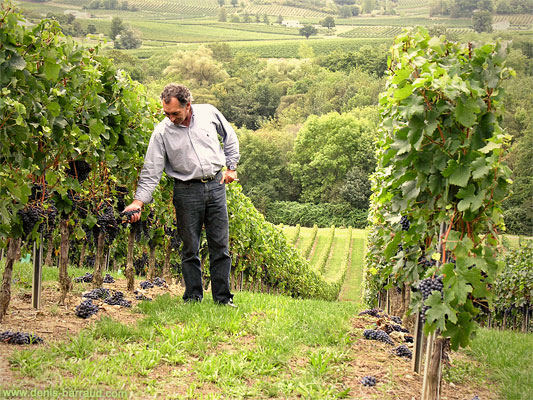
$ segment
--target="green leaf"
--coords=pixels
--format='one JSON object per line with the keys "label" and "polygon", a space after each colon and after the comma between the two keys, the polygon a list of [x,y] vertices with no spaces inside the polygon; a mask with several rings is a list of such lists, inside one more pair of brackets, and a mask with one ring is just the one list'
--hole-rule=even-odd
{"label": "green leaf", "polygon": [[440,298],[442,296],[440,292],[435,291],[425,300],[424,304],[430,307],[426,312],[426,320],[431,324],[435,323],[439,329],[444,330],[445,326],[445,322],[446,318],[450,320],[453,323],[457,322],[457,314],[455,310],[450,307],[446,300],[446,293],[445,295],[445,299]]}
{"label": "green leaf", "polygon": [[46,179],[48,183],[48,185],[53,186],[55,185],[57,181],[57,177],[56,173],[52,170],[48,169],[46,173]]}
{"label": "green leaf", "polygon": [[450,176],[449,179],[450,184],[462,187],[466,186],[469,180],[470,176],[470,169],[468,166],[462,165],[458,165],[453,171]]}
{"label": "green leaf", "polygon": [[501,144],[499,143],[495,143],[491,141],[492,142],[487,143],[487,145],[480,149],[479,150],[481,153],[486,154],[492,151],[493,150],[501,147]]}
{"label": "green leaf", "polygon": [[12,56],[10,61],[9,64],[12,69],[17,70],[23,70],[26,66],[26,62],[24,59],[24,58],[17,54],[16,54]]}
{"label": "green leaf", "polygon": [[47,60],[44,65],[44,73],[47,79],[53,81],[57,81],[59,76],[60,69],[60,65],[55,63],[56,62],[51,62]]}
{"label": "green leaf", "polygon": [[458,99],[455,112],[455,116],[457,120],[461,124],[466,127],[472,127],[476,121],[476,115],[480,110],[478,105],[475,99],[471,98],[468,98],[464,101],[462,96]]}
{"label": "green leaf", "polygon": [[407,84],[403,87],[395,90],[393,95],[395,99],[400,101],[407,98],[408,97],[413,93],[413,87],[411,84]]}
{"label": "green leaf", "polygon": [[472,164],[472,175],[473,179],[477,180],[487,175],[490,170],[490,166],[487,163],[484,157],[478,157]]}

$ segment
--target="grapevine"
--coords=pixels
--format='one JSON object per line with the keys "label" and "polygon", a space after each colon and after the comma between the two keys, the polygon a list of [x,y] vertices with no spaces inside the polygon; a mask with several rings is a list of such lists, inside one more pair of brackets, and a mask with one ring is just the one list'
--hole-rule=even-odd
{"label": "grapevine", "polygon": [[[430,37],[424,27],[398,35],[392,47],[386,91],[380,97],[381,122],[377,169],[373,176],[373,192],[369,217],[373,225],[367,258],[368,288],[374,290],[423,282],[422,291],[412,292],[410,312],[424,311],[426,335],[437,330],[445,337],[450,337],[452,349],[468,345],[481,304],[490,303],[493,283],[499,266],[497,255],[503,223],[500,204],[508,193],[510,170],[502,162],[508,137],[501,128],[503,90],[500,84],[514,73],[504,66],[507,47],[501,43],[479,45],[450,42],[444,37]],[[438,279],[424,280],[438,275]]]}

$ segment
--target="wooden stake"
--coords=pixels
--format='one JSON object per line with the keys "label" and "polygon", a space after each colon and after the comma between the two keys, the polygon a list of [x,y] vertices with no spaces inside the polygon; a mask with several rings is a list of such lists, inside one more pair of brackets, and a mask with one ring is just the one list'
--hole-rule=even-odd
{"label": "wooden stake", "polygon": [[417,315],[415,322],[414,339],[414,345],[412,363],[412,368],[413,372],[419,373],[421,372],[422,360],[424,352],[423,347],[424,341],[423,324],[420,311]]}
{"label": "wooden stake", "polygon": [[34,242],[33,247],[33,268],[32,291],[32,304],[33,308],[38,309],[40,308],[41,293],[42,285],[42,269],[43,247],[43,236],[41,232],[39,243]]}
{"label": "wooden stake", "polygon": [[125,271],[125,275],[127,279],[127,290],[133,293],[134,289],[134,281],[135,271],[133,265],[133,254],[135,238],[135,231],[131,226],[130,229],[128,238],[127,259],[127,265]]}

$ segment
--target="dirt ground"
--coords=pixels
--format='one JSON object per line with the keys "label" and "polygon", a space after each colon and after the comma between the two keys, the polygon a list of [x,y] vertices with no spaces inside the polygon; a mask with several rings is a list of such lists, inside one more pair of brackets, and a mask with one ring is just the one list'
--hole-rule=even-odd
{"label": "dirt ground", "polygon": [[[351,362],[346,367],[349,372],[343,383],[345,387],[351,387],[348,399],[393,399],[404,400],[419,399],[422,386],[422,375],[412,372],[410,360],[393,355],[390,350],[392,346],[372,340],[365,340],[362,336],[362,330],[372,328],[376,320],[373,316],[355,316],[352,321],[354,339],[350,352]],[[38,311],[32,308],[30,290],[17,290],[13,293],[8,312],[0,326],[0,332],[8,330],[32,333],[44,339],[45,344],[75,335],[101,318],[107,316],[126,324],[133,324],[144,315],[126,312],[119,306],[111,306],[99,301],[95,301],[100,307],[97,318],[81,319],[75,315],[75,308],[81,301],[82,293],[91,289],[91,283],[75,283],[75,290],[67,299],[65,306],[58,306],[59,293],[57,283],[45,282],[43,286],[41,307]],[[482,387],[473,382],[450,383],[443,381],[441,400],[473,400],[477,395],[479,400],[495,400],[499,398],[487,384]],[[14,351],[34,345],[19,346],[0,343],[0,388],[12,387],[15,381],[18,388],[34,388],[32,382],[10,370],[8,358]],[[183,290],[182,285],[172,285],[165,287],[156,287],[139,292],[150,298],[166,293],[181,297]],[[140,301],[135,299],[135,295],[127,292],[125,280],[119,280],[111,284],[103,284],[107,288],[122,291],[133,307]],[[361,386],[361,379],[368,375],[376,377],[378,384],[374,387]],[[461,353],[451,353],[450,359],[466,359]],[[139,288],[139,279],[134,286]]]}

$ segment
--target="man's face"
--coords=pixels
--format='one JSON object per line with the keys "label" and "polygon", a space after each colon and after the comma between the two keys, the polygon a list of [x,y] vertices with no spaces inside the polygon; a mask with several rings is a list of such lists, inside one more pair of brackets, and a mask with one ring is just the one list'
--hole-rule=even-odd
{"label": "man's face", "polygon": [[179,125],[183,123],[187,118],[189,114],[190,110],[190,102],[185,106],[181,106],[180,102],[174,96],[169,103],[162,102],[163,107],[163,111],[166,117],[168,117],[174,125]]}

